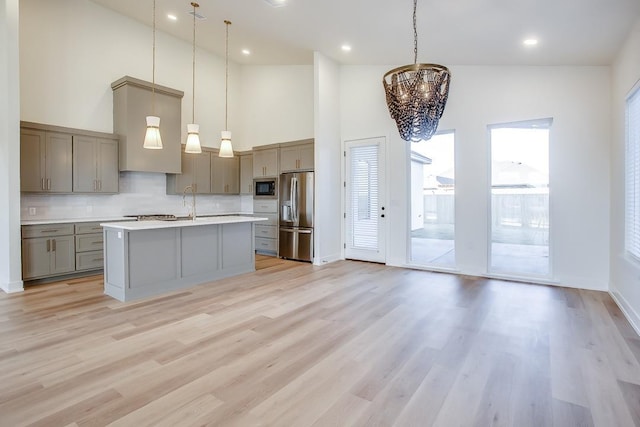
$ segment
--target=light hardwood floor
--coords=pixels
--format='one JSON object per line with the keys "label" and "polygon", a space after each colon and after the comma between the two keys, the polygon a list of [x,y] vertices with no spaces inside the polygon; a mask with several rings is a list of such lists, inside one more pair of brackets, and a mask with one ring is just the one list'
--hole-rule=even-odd
{"label": "light hardwood floor", "polygon": [[321,267],[262,257],[257,261],[258,271],[154,298],[124,304],[103,295],[101,276],[29,287],[24,293],[0,296],[0,426],[36,425],[41,426],[179,426],[202,425],[243,426],[640,426],[640,340],[607,293],[514,283],[394,268],[370,263],[343,261]]}

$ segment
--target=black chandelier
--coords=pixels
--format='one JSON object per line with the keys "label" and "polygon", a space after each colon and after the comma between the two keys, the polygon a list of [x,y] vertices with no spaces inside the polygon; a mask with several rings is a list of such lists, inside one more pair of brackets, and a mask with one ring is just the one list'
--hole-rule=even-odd
{"label": "black chandelier", "polygon": [[387,103],[391,117],[395,120],[399,132],[402,139],[415,142],[430,139],[437,130],[439,120],[443,114],[447,100],[451,75],[447,67],[436,64],[417,64],[417,31],[416,18],[417,0],[414,0],[413,18],[414,40],[414,64],[399,67],[391,70],[384,75],[383,80]]}

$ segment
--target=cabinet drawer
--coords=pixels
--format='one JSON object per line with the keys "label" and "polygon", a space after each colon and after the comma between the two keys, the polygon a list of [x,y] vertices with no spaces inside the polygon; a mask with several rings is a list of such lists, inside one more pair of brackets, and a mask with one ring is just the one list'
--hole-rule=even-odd
{"label": "cabinet drawer", "polygon": [[256,226],[278,226],[278,214],[276,213],[260,213],[256,215],[255,216],[267,218],[269,219],[266,221],[261,221],[256,223]]}
{"label": "cabinet drawer", "polygon": [[103,233],[94,233],[96,234],[75,235],[75,248],[76,252],[84,252],[91,251],[102,250],[103,246]]}
{"label": "cabinet drawer", "polygon": [[85,252],[76,254],[76,270],[102,269],[104,266],[103,251],[102,250],[98,251]]}
{"label": "cabinet drawer", "polygon": [[255,249],[258,251],[263,251],[276,252],[277,248],[277,243],[276,239],[256,237],[255,240]]}
{"label": "cabinet drawer", "polygon": [[75,223],[75,234],[81,234],[100,233],[103,231],[101,225],[100,227],[100,222],[85,222],[81,223]]}
{"label": "cabinet drawer", "polygon": [[277,227],[273,226],[263,225],[256,225],[255,230],[255,237],[270,238],[275,239],[277,236]]}
{"label": "cabinet drawer", "polygon": [[277,213],[277,199],[267,199],[263,200],[254,200],[254,212],[261,213]]}
{"label": "cabinet drawer", "polygon": [[44,224],[42,225],[34,225],[22,226],[22,238],[45,237],[66,235],[70,235],[74,234],[74,224]]}

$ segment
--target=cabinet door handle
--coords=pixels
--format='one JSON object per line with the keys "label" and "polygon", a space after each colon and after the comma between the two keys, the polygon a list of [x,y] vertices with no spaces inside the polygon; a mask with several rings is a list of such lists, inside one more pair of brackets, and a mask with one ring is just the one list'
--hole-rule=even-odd
{"label": "cabinet door handle", "polygon": [[101,180],[98,180],[98,188],[101,192],[102,188],[102,185]]}
{"label": "cabinet door handle", "polygon": [[95,180],[93,180],[93,188],[95,192],[97,189],[97,181]]}
{"label": "cabinet door handle", "polygon": [[46,244],[46,248],[47,252],[50,252],[50,239],[47,239]]}
{"label": "cabinet door handle", "polygon": [[42,190],[46,190],[45,183],[45,178],[42,178],[41,181],[41,188]]}
{"label": "cabinet door handle", "polygon": [[52,239],[52,252],[55,252],[56,250],[56,240],[54,239]]}
{"label": "cabinet door handle", "polygon": [[51,179],[47,178],[47,190],[50,190],[51,188]]}

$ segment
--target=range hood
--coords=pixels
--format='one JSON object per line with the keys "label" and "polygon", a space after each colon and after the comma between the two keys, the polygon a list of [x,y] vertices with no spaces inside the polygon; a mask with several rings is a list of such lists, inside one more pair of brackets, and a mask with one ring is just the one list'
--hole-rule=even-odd
{"label": "range hood", "polygon": [[119,171],[131,171],[177,173],[181,173],[181,104],[184,92],[155,84],[155,115],[160,117],[160,129],[164,148],[160,150],[150,150],[142,148],[146,129],[146,116],[151,115],[153,84],[127,75],[110,84],[113,91],[113,120],[114,132],[119,138]]}

